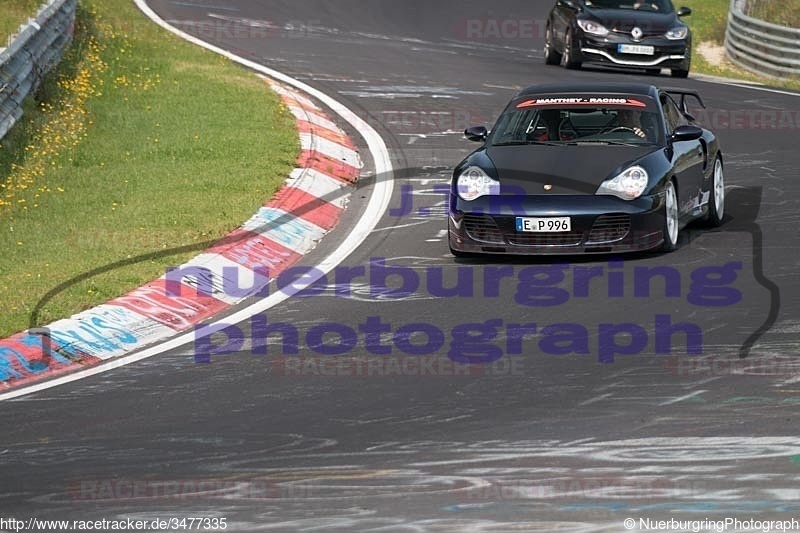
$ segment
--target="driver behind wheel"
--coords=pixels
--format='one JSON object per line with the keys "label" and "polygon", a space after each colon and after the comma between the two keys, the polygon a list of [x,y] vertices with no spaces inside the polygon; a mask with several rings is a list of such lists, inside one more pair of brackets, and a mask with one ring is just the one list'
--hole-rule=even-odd
{"label": "driver behind wheel", "polygon": [[618,111],[615,119],[612,125],[614,129],[620,128],[629,130],[643,139],[647,139],[647,135],[643,126],[640,120],[640,113],[634,111],[622,109]]}

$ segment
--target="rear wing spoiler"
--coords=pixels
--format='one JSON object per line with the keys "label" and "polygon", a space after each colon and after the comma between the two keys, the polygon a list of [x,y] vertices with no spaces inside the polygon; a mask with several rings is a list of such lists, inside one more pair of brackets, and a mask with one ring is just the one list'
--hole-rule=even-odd
{"label": "rear wing spoiler", "polygon": [[662,90],[674,98],[679,96],[679,106],[682,113],[693,120],[694,119],[689,112],[686,100],[688,96],[694,98],[699,104],[701,108],[705,109],[706,107],[702,99],[697,91],[677,88],[664,88]]}

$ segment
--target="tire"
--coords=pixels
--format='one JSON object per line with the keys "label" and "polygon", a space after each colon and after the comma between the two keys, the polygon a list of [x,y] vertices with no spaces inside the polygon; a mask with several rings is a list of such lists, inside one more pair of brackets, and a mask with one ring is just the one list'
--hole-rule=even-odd
{"label": "tire", "polygon": [[712,180],[709,202],[709,208],[706,220],[707,224],[712,227],[719,227],[722,223],[724,218],[725,198],[725,187],[722,160],[718,155],[715,159]]}
{"label": "tire", "polygon": [[558,65],[561,61],[563,55],[559,53],[554,49],[552,41],[552,32],[551,27],[548,23],[546,30],[545,41],[544,56],[546,65]]}
{"label": "tire", "polygon": [[689,48],[687,50],[687,57],[684,63],[680,64],[682,68],[671,69],[671,76],[675,78],[687,78],[691,67],[691,44],[689,44]]}
{"label": "tire", "polygon": [[564,48],[561,59],[561,65],[567,69],[579,69],[581,66],[581,62],[574,59],[574,55],[572,33],[572,29],[567,30],[564,46]]}
{"label": "tire", "polygon": [[665,190],[664,209],[664,222],[662,230],[663,240],[662,251],[666,252],[670,252],[677,249],[680,230],[679,228],[678,202],[674,182],[669,180]]}

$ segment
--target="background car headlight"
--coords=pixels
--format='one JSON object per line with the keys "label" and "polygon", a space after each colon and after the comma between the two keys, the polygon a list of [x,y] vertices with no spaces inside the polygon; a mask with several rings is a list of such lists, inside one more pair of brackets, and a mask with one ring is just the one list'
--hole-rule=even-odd
{"label": "background car headlight", "polygon": [[688,33],[688,27],[684,26],[678,26],[673,28],[666,32],[665,37],[671,40],[678,40],[685,39]]}
{"label": "background car headlight", "polygon": [[578,26],[585,32],[592,35],[603,37],[609,34],[609,30],[602,25],[598,23],[592,21],[586,20],[577,20]]}
{"label": "background car headlight", "polygon": [[461,173],[457,180],[457,191],[459,196],[465,200],[470,201],[485,195],[497,195],[500,191],[500,183],[490,177],[480,168],[476,166],[470,166]]}
{"label": "background car headlight", "polygon": [[598,195],[604,195],[608,194],[613,195],[625,200],[631,200],[639,197],[643,193],[647,186],[649,177],[645,169],[639,166],[634,166],[627,169],[615,177],[607,180],[601,184],[596,193]]}

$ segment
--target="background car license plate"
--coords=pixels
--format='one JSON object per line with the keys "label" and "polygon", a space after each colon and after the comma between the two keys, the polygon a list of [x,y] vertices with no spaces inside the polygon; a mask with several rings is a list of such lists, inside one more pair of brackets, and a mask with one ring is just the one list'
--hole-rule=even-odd
{"label": "background car license plate", "polygon": [[566,232],[571,231],[571,222],[570,217],[556,217],[538,218],[516,217],[516,227],[517,231],[528,232]]}
{"label": "background car license plate", "polygon": [[618,44],[618,52],[623,53],[645,55],[654,55],[654,47],[652,46],[639,45],[623,44]]}

